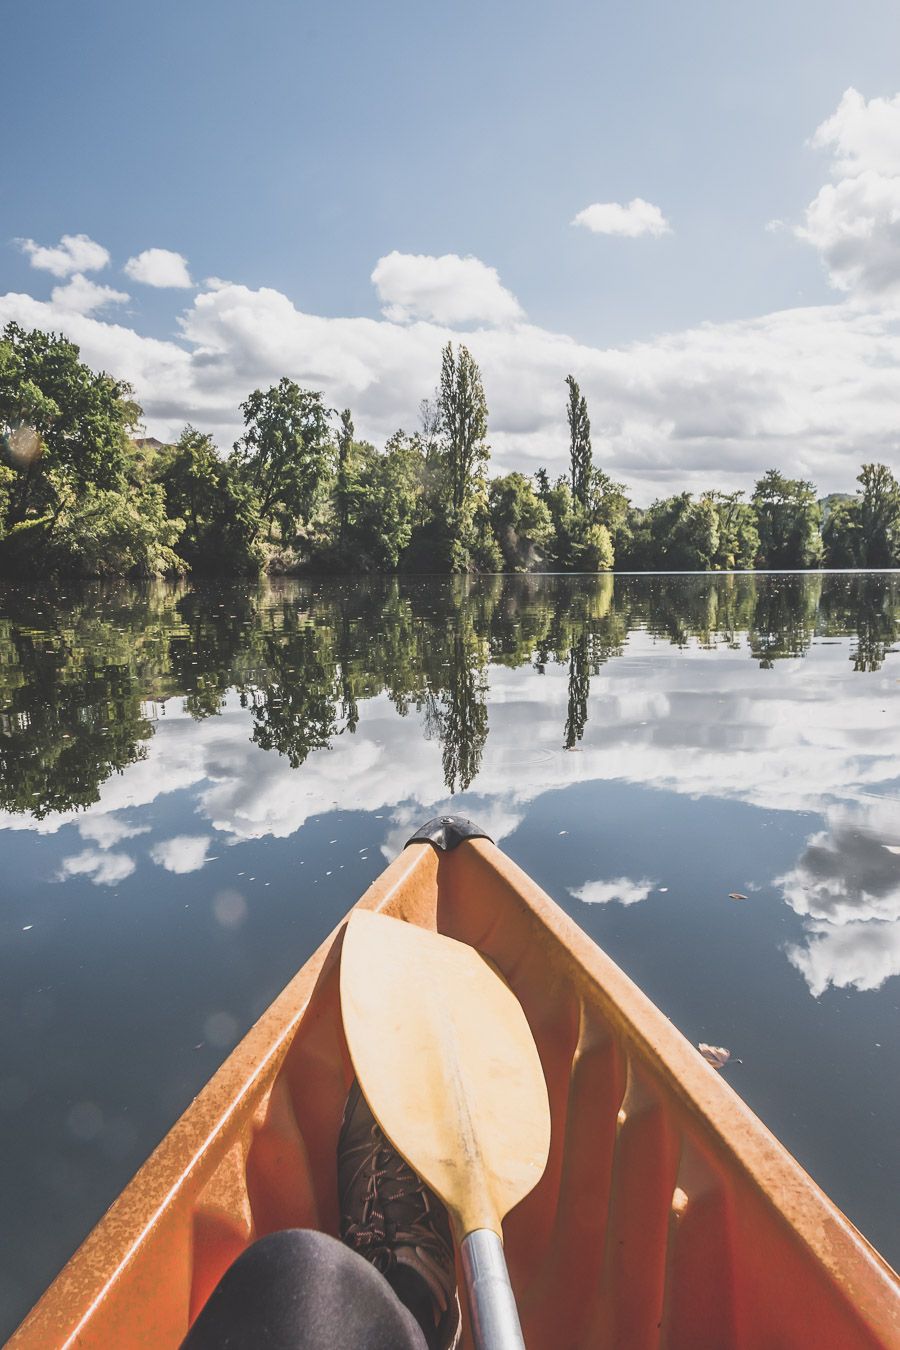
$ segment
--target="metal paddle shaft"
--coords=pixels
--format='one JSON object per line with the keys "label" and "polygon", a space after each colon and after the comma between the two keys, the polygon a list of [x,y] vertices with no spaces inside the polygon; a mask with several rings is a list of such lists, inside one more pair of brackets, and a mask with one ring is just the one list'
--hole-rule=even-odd
{"label": "metal paddle shaft", "polygon": [[510,1284],[501,1240],[492,1230],[480,1229],[466,1235],[461,1244],[462,1268],[468,1295],[473,1338],[477,1350],[526,1350],[513,1292]]}
{"label": "metal paddle shaft", "polygon": [[524,1345],[501,1242],[503,1217],[537,1184],[546,1166],[550,1139],[549,1100],[539,1056],[523,1008],[505,983],[473,948],[434,932],[368,911],[355,911],[348,922],[341,958],[341,1002],[345,1032],[356,1075],[370,1108],[388,1139],[447,1207],[459,1245],[477,1350],[523,1350]]}

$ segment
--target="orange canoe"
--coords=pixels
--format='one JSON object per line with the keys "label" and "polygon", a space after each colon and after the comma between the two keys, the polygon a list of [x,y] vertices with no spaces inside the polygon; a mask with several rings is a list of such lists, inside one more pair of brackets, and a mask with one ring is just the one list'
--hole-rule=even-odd
{"label": "orange canoe", "polygon": [[[614,1347],[618,1350],[791,1347],[813,1350],[900,1347],[900,1282],[892,1270],[702,1057],[609,958],[498,847],[451,817],[427,826],[357,902],[468,942],[496,963],[526,1009],[548,1082],[552,1116],[551,1158],[542,1181],[504,1223],[507,1258],[529,1350]],[[337,1233],[336,1140],[351,1072],[341,1021],[338,980],[343,923],[304,965],[179,1120],[16,1332],[9,1344],[17,1350],[47,1350],[51,1347],[176,1347],[229,1263],[255,1238],[296,1225]]]}

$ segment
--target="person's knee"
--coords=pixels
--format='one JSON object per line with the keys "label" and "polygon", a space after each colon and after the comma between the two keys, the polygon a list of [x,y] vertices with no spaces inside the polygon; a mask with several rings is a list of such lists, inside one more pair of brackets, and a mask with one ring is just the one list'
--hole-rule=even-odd
{"label": "person's knee", "polygon": [[226,1344],[236,1350],[345,1350],[350,1344],[379,1350],[417,1349],[426,1345],[418,1324],[377,1269],[335,1238],[313,1230],[284,1230],[259,1239],[242,1253],[224,1274],[185,1341],[183,1350],[212,1350]]}

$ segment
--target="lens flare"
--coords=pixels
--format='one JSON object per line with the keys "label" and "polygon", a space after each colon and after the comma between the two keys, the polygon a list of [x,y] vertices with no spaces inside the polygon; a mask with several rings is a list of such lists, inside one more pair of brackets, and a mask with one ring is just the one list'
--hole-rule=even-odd
{"label": "lens flare", "polygon": [[44,444],[39,432],[31,424],[21,423],[15,425],[2,438],[4,447],[16,466],[20,468],[27,468],[40,457],[44,449]]}

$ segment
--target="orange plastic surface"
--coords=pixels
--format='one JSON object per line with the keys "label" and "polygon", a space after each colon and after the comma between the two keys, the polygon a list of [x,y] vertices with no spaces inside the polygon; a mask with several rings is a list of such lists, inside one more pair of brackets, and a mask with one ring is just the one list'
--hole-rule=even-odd
{"label": "orange plastic surface", "polygon": [[[544,1179],[505,1221],[505,1246],[529,1350],[656,1350],[900,1349],[900,1280],[737,1096],[650,1001],[524,873],[487,840],[471,840],[445,855],[422,843],[403,852],[359,902],[469,942],[494,961],[522,1002],[536,1039],[548,1083],[552,1116],[551,1156]],[[336,1140],[351,1073],[341,1022],[338,983],[342,924],[303,967],[189,1108],[41,1299],[9,1343],[16,1350],[49,1350],[53,1347],[176,1347],[229,1262],[255,1238],[289,1225],[337,1232]]]}

